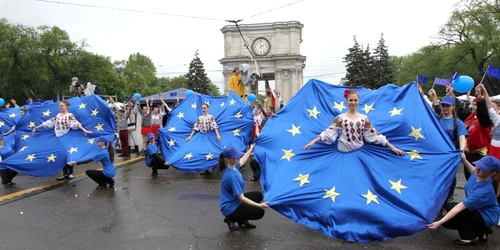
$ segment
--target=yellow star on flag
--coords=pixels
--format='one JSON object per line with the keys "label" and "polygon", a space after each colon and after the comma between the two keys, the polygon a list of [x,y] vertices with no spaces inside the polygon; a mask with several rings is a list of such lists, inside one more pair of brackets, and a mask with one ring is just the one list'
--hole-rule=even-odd
{"label": "yellow star on flag", "polygon": [[46,158],[48,159],[47,162],[51,162],[49,161],[55,162],[55,158],[58,157],[53,154],[52,154],[48,157]]}
{"label": "yellow star on flag", "polygon": [[103,127],[104,124],[98,124],[94,127],[98,130],[96,131],[104,130]]}
{"label": "yellow star on flag", "polygon": [[233,131],[233,135],[236,136],[240,136],[240,132],[242,132],[238,129],[237,129]]}
{"label": "yellow star on flag", "polygon": [[24,146],[17,152],[22,152],[29,146]]}
{"label": "yellow star on flag", "polygon": [[91,115],[93,116],[97,116],[97,115],[99,112],[97,108],[93,110]]}
{"label": "yellow star on flag", "polygon": [[79,105],[79,109],[83,109],[86,108],[86,103],[82,103]]}
{"label": "yellow star on flag", "polygon": [[175,144],[175,140],[171,139],[168,141],[169,147],[176,145]]}
{"label": "yellow star on flag", "polygon": [[238,119],[242,117],[242,115],[240,111],[234,116]]}
{"label": "yellow star on flag", "polygon": [[301,188],[304,184],[309,183],[311,183],[308,180],[309,174],[303,175],[299,173],[299,176],[296,178],[292,180],[296,181],[300,181],[300,186]]}
{"label": "yellow star on flag", "polygon": [[11,118],[15,118],[16,116],[16,114],[14,113],[12,113],[8,116]]}
{"label": "yellow star on flag", "polygon": [[293,136],[297,134],[301,134],[300,127],[301,126],[296,127],[293,123],[292,125],[292,129],[287,130],[287,132],[288,132],[292,133],[292,137]]}
{"label": "yellow star on flag", "polygon": [[191,108],[196,109],[197,108],[197,104],[196,103],[192,103],[191,106]]}
{"label": "yellow star on flag", "polygon": [[77,148],[71,147],[69,151],[67,151],[71,154],[74,152],[78,152],[78,148],[76,147]]}
{"label": "yellow star on flag", "polygon": [[288,150],[286,150],[282,149],[284,153],[284,154],[281,159],[281,160],[286,159],[290,162],[291,157],[295,156],[295,155],[292,151],[292,149]]}
{"label": "yellow star on flag", "polygon": [[95,139],[88,139],[88,143],[91,144],[93,144],[95,141]]}
{"label": "yellow star on flag", "polygon": [[236,102],[233,98],[230,102],[230,105],[234,105]]}
{"label": "yellow star on flag", "polygon": [[374,195],[369,189],[367,193],[368,194],[361,195],[367,199],[367,203],[366,203],[367,205],[371,203],[372,201],[378,204],[380,204],[378,200],[377,199],[378,196]]}
{"label": "yellow star on flag", "polygon": [[48,110],[44,112],[42,112],[44,118],[45,117],[50,116],[51,112],[52,111]]}
{"label": "yellow star on flag", "polygon": [[32,162],[32,160],[36,158],[35,155],[36,154],[29,154],[25,160],[30,160],[28,161]]}
{"label": "yellow star on flag", "polygon": [[370,111],[376,110],[373,108],[374,104],[374,103],[373,103],[370,105],[365,104],[363,109],[367,115]]}
{"label": "yellow star on flag", "polygon": [[311,117],[311,116],[317,119],[317,115],[320,113],[317,109],[315,105],[313,108],[314,109],[307,109],[308,113],[309,111],[309,116],[307,117]]}
{"label": "yellow star on flag", "polygon": [[191,152],[187,154],[184,156],[184,159],[186,159],[190,160],[193,156]]}
{"label": "yellow star on flag", "polygon": [[171,127],[168,129],[171,133],[172,132],[176,131],[176,128],[175,127]]}
{"label": "yellow star on flag", "polygon": [[344,102],[342,101],[339,103],[334,101],[334,107],[332,108],[335,108],[339,110],[339,112],[343,112],[341,111],[347,107],[344,106]]}
{"label": "yellow star on flag", "polygon": [[32,128],[36,126],[35,122],[31,121],[30,120],[28,127],[28,128]]}
{"label": "yellow star on flag", "polygon": [[421,133],[421,129],[423,128],[419,128],[417,129],[412,126],[412,133],[409,134],[409,136],[411,136],[415,137],[415,140],[421,139],[419,138],[425,139],[425,138]]}
{"label": "yellow star on flag", "polygon": [[325,189],[326,193],[323,197],[323,198],[327,198],[330,197],[334,203],[336,198],[336,197],[340,195],[340,193],[337,193],[335,189],[336,189],[335,185],[334,187],[331,187],[333,188],[329,190]]}
{"label": "yellow star on flag", "polygon": [[208,153],[206,156],[206,160],[213,159],[213,154],[212,153]]}
{"label": "yellow star on flag", "polygon": [[411,161],[416,158],[418,159],[422,159],[420,160],[424,159],[420,156],[420,154],[417,150],[413,150],[409,152],[407,152],[409,156],[410,155],[411,158],[410,159]]}
{"label": "yellow star on flag", "polygon": [[28,134],[24,134],[22,137],[22,140],[27,140],[30,136]]}
{"label": "yellow star on flag", "polygon": [[401,115],[401,113],[403,109],[404,108],[398,109],[395,107],[394,108],[391,112],[390,110],[389,113],[391,113],[391,117],[397,115]]}
{"label": "yellow star on flag", "polygon": [[400,181],[394,182],[390,180],[388,181],[390,182],[392,186],[391,189],[392,189],[396,190],[400,195],[401,193],[401,189],[403,189],[408,188],[400,183],[403,181],[400,179],[398,180]]}
{"label": "yellow star on flag", "polygon": [[3,121],[0,121],[0,128],[5,125]]}
{"label": "yellow star on flag", "polygon": [[221,108],[223,108],[225,104],[223,101],[220,105]]}
{"label": "yellow star on flag", "polygon": [[180,113],[176,116],[180,119],[184,117],[184,113],[182,112],[178,112]]}
{"label": "yellow star on flag", "polygon": [[208,105],[209,107],[210,105],[210,101],[205,101],[204,104]]}

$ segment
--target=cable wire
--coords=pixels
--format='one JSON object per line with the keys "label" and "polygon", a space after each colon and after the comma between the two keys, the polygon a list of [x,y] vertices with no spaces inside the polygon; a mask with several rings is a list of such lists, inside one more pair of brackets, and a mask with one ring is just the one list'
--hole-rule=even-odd
{"label": "cable wire", "polygon": [[260,15],[264,14],[280,9],[296,4],[303,1],[304,0],[300,0],[293,2],[285,5],[274,8],[263,12],[261,12],[257,14],[247,17],[246,19],[252,18]]}

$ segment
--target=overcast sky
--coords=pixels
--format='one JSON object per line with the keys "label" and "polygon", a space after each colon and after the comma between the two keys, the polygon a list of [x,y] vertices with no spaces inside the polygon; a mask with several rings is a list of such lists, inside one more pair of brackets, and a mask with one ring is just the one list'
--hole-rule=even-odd
{"label": "overcast sky", "polygon": [[210,79],[223,89],[222,65],[217,61],[223,57],[223,35],[219,29],[228,24],[221,20],[244,19],[242,23],[257,23],[296,20],[304,24],[301,54],[307,57],[306,66],[304,73],[304,84],[312,77],[337,85],[345,74],[345,66],[342,59],[353,44],[353,35],[357,36],[358,41],[373,48],[383,32],[391,55],[403,55],[411,53],[434,40],[440,26],[445,23],[458,0],[367,0],[347,1],[305,0],[277,10],[250,17],[263,12],[298,0],[255,0],[247,1],[213,0],[170,0],[166,1],[154,0],[57,0],[64,2],[182,15],[216,19],[212,20],[178,17],[58,4],[34,0],[0,0],[0,16],[12,22],[33,26],[45,25],[58,26],[68,32],[72,40],[86,40],[91,47],[90,51],[111,57],[112,61],[127,59],[131,53],[139,52],[151,58],[157,68],[158,76],[172,77],[186,73],[194,52],[198,49]]}

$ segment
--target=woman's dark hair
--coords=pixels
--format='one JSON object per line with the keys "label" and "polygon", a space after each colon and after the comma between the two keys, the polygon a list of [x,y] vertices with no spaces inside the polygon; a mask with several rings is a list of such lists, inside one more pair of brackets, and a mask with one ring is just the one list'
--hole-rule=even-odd
{"label": "woman's dark hair", "polygon": [[20,111],[24,111],[22,112],[27,113],[28,109],[24,108],[21,108]]}
{"label": "woman's dark hair", "polygon": [[112,142],[108,141],[110,142],[107,142],[107,148],[110,158],[111,162],[114,162],[114,151],[113,147]]}
{"label": "woman's dark hair", "polygon": [[239,70],[239,67],[235,67],[233,71],[234,74],[238,68]]}
{"label": "woman's dark hair", "polygon": [[220,154],[218,158],[218,167],[221,172],[223,172],[226,167],[226,163],[224,158],[223,153],[220,153]]}
{"label": "woman's dark hair", "polygon": [[65,104],[65,106],[69,108],[70,104],[67,100],[61,100],[60,102]]}

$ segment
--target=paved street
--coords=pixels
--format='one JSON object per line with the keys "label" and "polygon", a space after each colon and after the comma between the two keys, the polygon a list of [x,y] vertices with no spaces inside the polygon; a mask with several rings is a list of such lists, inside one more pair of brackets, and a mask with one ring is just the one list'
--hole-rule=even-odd
{"label": "paved street", "polygon": [[[55,182],[53,178],[16,177],[17,186],[0,188],[0,210],[1,225],[0,234],[0,249],[243,249],[429,249],[499,249],[500,242],[498,229],[488,243],[472,247],[457,247],[450,242],[459,236],[456,232],[442,229],[435,231],[427,230],[410,237],[401,237],[390,241],[365,244],[350,243],[329,238],[320,233],[291,221],[271,209],[267,209],[263,220],[255,222],[257,229],[229,232],[218,207],[220,184],[220,174],[217,170],[213,175],[207,177],[196,174],[187,174],[174,169],[160,170],[159,178],[151,179],[149,170],[142,161],[122,166],[117,173],[115,189],[95,190],[96,184],[91,180],[81,176],[85,169],[99,167],[93,164],[79,166],[76,170],[78,178],[52,186]],[[261,189],[258,183],[248,181],[251,177],[251,170],[247,167],[243,170],[246,191]],[[457,199],[463,199],[463,189],[457,189]],[[26,194],[20,194],[26,189],[30,189],[34,192]],[[459,171],[459,180],[464,179]],[[458,186],[464,186],[462,180]],[[11,197],[16,193],[21,196]]]}

